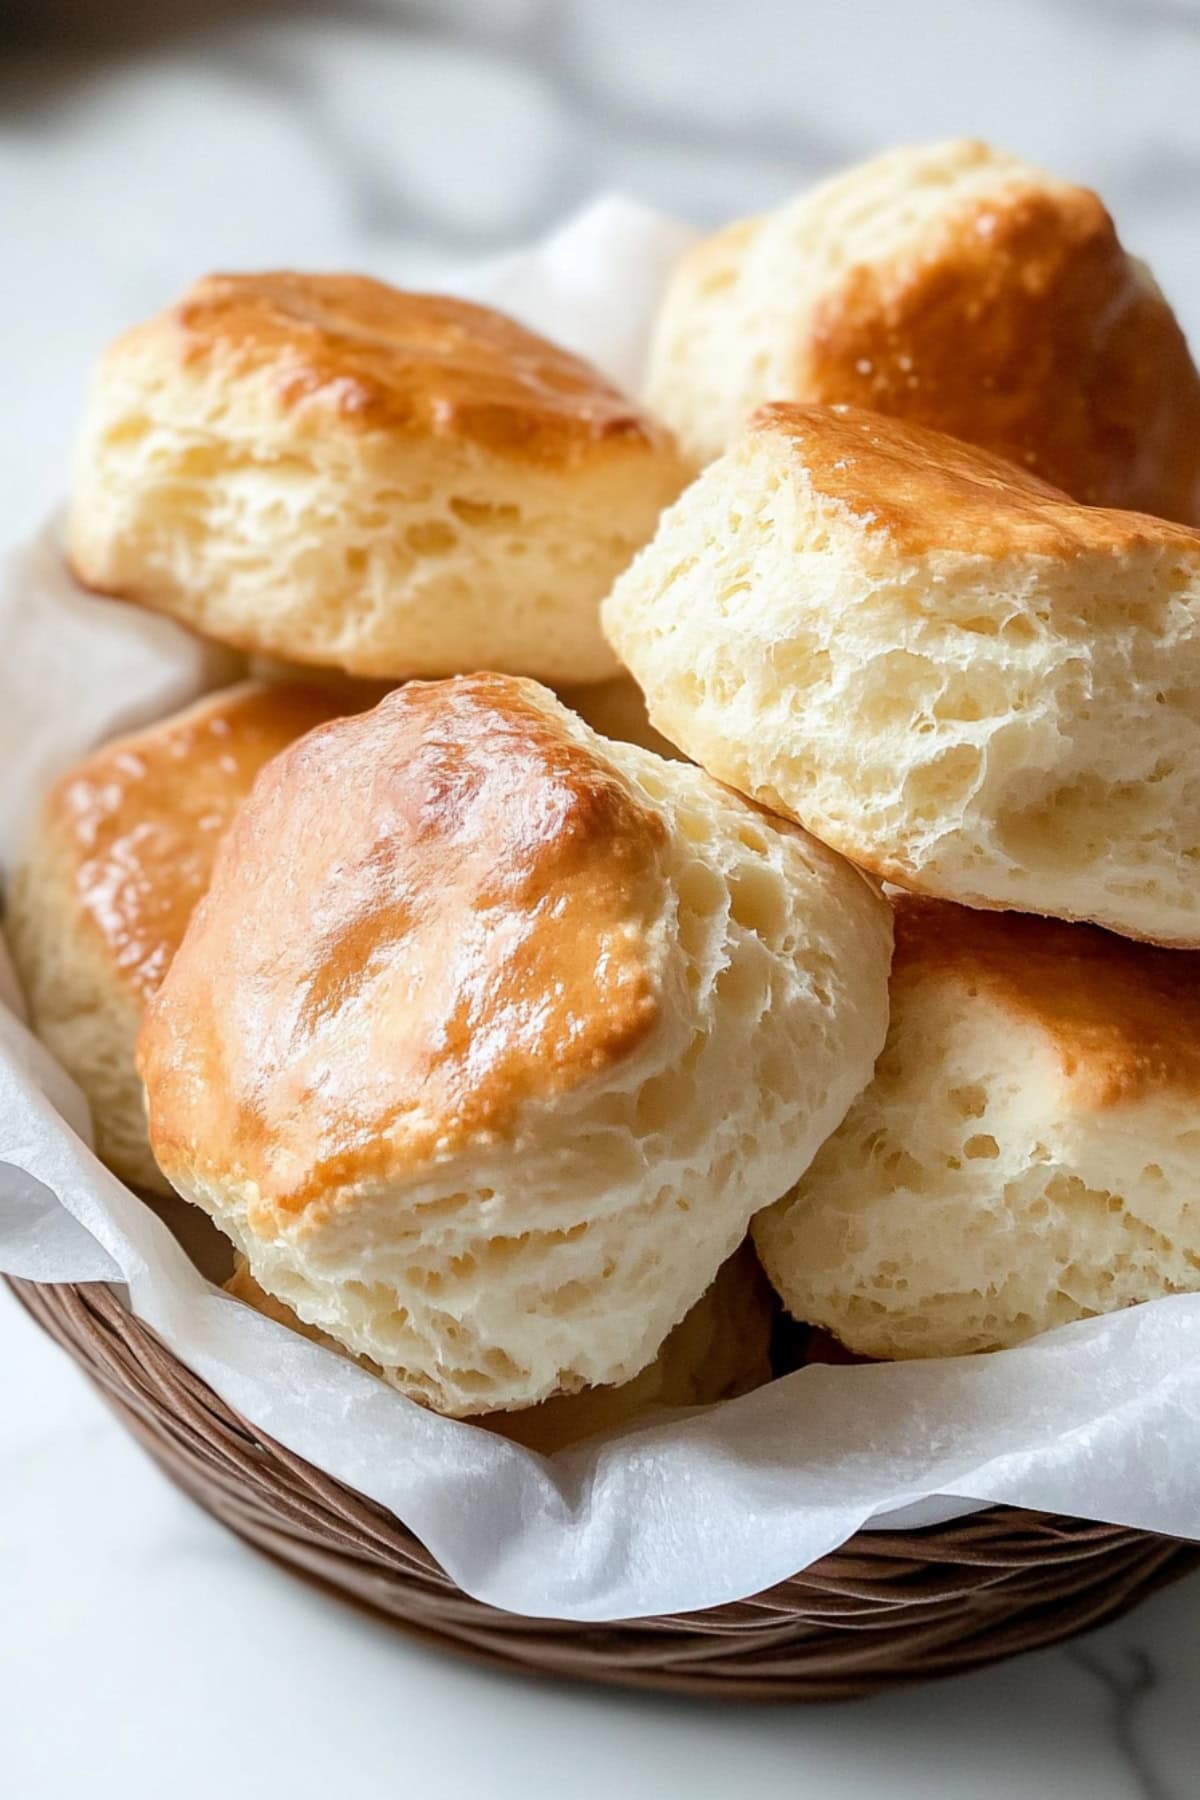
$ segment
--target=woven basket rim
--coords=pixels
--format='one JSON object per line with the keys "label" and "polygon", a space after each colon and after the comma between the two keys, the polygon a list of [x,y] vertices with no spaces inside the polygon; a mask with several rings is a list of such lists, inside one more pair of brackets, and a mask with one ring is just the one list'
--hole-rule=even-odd
{"label": "woven basket rim", "polygon": [[19,1302],[75,1360],[128,1429],[175,1483],[237,1534],[290,1569],[391,1620],[426,1643],[510,1670],[707,1697],[766,1700],[841,1700],[971,1668],[1061,1640],[1126,1610],[1144,1595],[1200,1566],[1200,1546],[1107,1524],[996,1506],[937,1525],[863,1532],[810,1567],[745,1600],[683,1613],[590,1625],[525,1617],[489,1606],[459,1590],[416,1536],[384,1508],[288,1451],[239,1415],[135,1317],[111,1284],[39,1284],[8,1278]]}

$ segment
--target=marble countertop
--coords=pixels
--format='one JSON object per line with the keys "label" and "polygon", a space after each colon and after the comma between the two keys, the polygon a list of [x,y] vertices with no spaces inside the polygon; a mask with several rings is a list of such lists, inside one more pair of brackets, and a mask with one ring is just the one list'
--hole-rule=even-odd
{"label": "marble countertop", "polygon": [[59,1353],[47,1347],[6,1293],[0,1306],[0,1714],[0,1786],[16,1800],[54,1800],[83,1791],[93,1800],[258,1800],[392,1791],[415,1800],[676,1800],[724,1800],[757,1793],[844,1800],[1192,1800],[1200,1745],[1196,1687],[1200,1661],[1200,1577],[1179,1584],[1085,1641],[942,1684],[846,1707],[784,1708],[715,1707],[549,1685],[477,1670],[425,1650],[259,1558],[166,1484]]}
{"label": "marble countertop", "polygon": [[[11,0],[0,12],[0,206],[7,259],[0,294],[7,452],[0,492],[0,542],[19,537],[57,498],[88,364],[107,338],[209,267],[280,264],[357,267],[400,279],[525,238],[599,188],[619,187],[703,223],[761,207],[827,170],[890,143],[972,131],[1101,187],[1132,246],[1149,258],[1195,338],[1200,337],[1200,243],[1192,213],[1200,185],[1200,11],[1188,0],[842,1],[828,8],[775,0],[430,0],[290,9],[278,5]],[[977,1800],[1190,1800],[1200,1757],[1200,1577],[1181,1584],[1086,1641],[967,1678],[845,1709],[721,1709],[537,1685],[444,1661],[257,1559],[166,1484],[5,1293],[0,1309],[0,1783],[17,1800],[52,1800],[80,1788],[99,1800],[328,1794],[347,1783],[426,1799],[523,1796],[727,1797],[772,1787],[790,1795]]]}

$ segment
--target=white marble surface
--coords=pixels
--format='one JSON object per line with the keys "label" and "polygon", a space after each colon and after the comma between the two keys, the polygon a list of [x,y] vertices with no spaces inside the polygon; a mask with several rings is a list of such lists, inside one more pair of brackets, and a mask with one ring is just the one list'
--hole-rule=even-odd
{"label": "white marble surface", "polygon": [[[598,187],[620,186],[704,222],[763,205],[827,168],[889,142],[973,130],[1102,187],[1132,244],[1150,258],[1194,335],[1200,335],[1200,241],[1192,220],[1200,183],[1200,12],[1187,0],[840,1],[834,8],[779,0],[452,0],[304,9],[13,0],[0,8],[0,209],[6,253],[0,301],[5,423],[0,541],[20,535],[57,496],[87,363],[106,338],[206,267],[279,263],[360,267],[402,276],[524,237]],[[326,1794],[343,1786],[439,1796],[730,1796],[768,1787],[799,1796],[1190,1800],[1200,1785],[1200,1578],[1178,1586],[1084,1643],[927,1690],[844,1709],[729,1711],[571,1691],[476,1672],[429,1655],[256,1559],[160,1480],[63,1359],[2,1296],[0,1320],[0,1792],[28,1800],[85,1790],[99,1800]]]}

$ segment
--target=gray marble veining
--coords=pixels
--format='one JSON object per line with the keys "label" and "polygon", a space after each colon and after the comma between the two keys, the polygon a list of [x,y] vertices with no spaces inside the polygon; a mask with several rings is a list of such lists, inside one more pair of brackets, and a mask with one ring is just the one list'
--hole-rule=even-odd
{"label": "gray marble veining", "polygon": [[1109,1721],[1116,1750],[1137,1781],[1139,1794],[1146,1800],[1171,1800],[1170,1789],[1157,1772],[1143,1734],[1143,1702],[1159,1687],[1160,1675],[1152,1655],[1139,1644],[1120,1644],[1107,1656],[1084,1642],[1067,1647],[1066,1658],[1100,1682],[1110,1696]]}

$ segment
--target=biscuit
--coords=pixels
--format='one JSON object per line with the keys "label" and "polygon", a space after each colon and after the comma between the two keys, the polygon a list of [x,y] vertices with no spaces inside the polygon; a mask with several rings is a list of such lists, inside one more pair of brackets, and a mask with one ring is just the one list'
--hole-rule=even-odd
{"label": "biscuit", "polygon": [[276,274],[212,276],[196,284],[175,307],[117,340],[100,363],[76,458],[67,534],[71,566],[84,584],[170,614],[208,637],[251,653],[386,680],[493,668],[583,684],[618,673],[598,626],[598,602],[687,478],[670,434],[587,364],[486,307],[444,297],[404,293],[360,276]]}
{"label": "biscuit", "polygon": [[764,216],[730,226],[685,255],[664,298],[651,358],[648,397],[697,463],[720,455],[758,404],[775,400],[851,404],[926,425],[999,453],[1084,501],[1200,523],[1200,380],[1175,317],[1146,268],[1126,253],[1099,198],[974,141],[888,152]]}
{"label": "biscuit", "polygon": [[[748,1392],[773,1379],[770,1352],[774,1299],[751,1245],[747,1242],[721,1267],[712,1285],[668,1335],[653,1362],[625,1385],[588,1388],[550,1398],[523,1411],[484,1414],[480,1424],[541,1454],[551,1454],[585,1438],[619,1431],[662,1409],[704,1406]],[[238,1257],[234,1275],[225,1283],[226,1291],[266,1315],[338,1352],[342,1347],[301,1321],[291,1309],[264,1291],[250,1274],[245,1258]]]}
{"label": "biscuit", "polygon": [[98,1156],[133,1186],[169,1192],[149,1150],[141,1088],[133,1062],[136,1034],[145,1003],[158,986],[210,876],[216,846],[261,766],[295,737],[345,708],[345,699],[307,686],[249,683],[209,696],[177,715],[105,745],[65,773],[50,790],[10,892],[6,925],[35,1030],[82,1089],[91,1110]]}
{"label": "biscuit", "polygon": [[955,1355],[1006,1347],[1052,1327],[1200,1286],[1200,1212],[1195,1203],[1195,1159],[1200,1140],[1200,957],[1133,944],[1096,929],[1015,915],[986,914],[907,896],[898,902],[890,1029],[874,1078],[791,1195],[758,1218],[753,1231],[767,1271],[794,1316],[826,1328],[853,1351],[879,1358]]}
{"label": "biscuit", "polygon": [[770,819],[690,766],[600,739],[535,683],[483,675],[397,689],[372,712],[316,730],[269,765],[222,845],[211,885],[144,1020],[138,1050],[156,1159],[176,1188],[211,1214],[266,1290],[417,1400],[457,1416],[530,1406],[554,1394],[630,1380],[645,1368],[745,1235],[751,1216],[792,1184],[865,1082],[884,1036],[891,927],[888,903],[858,872],[789,823]]}
{"label": "biscuit", "polygon": [[1186,948],[1200,937],[1200,532],[1147,516],[1083,507],[1001,460],[936,433],[850,408],[763,407],[741,438],[666,514],[655,540],[617,583],[605,607],[606,629],[646,696],[652,723],[712,774],[798,822],[862,866],[904,887],[979,907],[1009,908],[1097,922],[1121,933]]}

